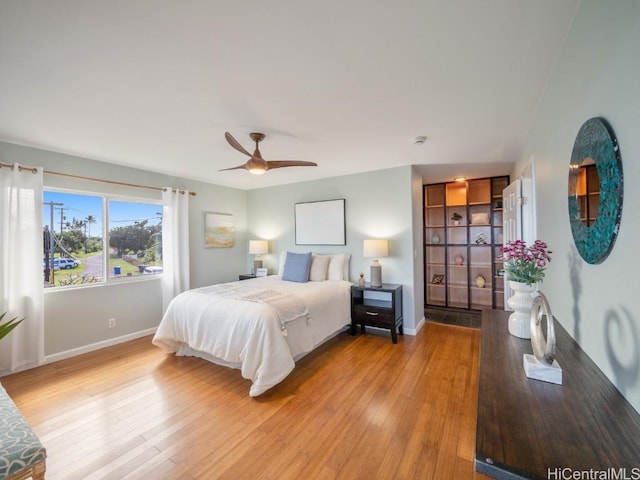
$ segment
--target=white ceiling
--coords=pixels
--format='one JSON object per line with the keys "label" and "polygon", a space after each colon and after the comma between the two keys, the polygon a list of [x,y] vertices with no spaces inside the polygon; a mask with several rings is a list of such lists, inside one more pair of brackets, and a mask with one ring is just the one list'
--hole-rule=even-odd
{"label": "white ceiling", "polygon": [[[249,189],[406,165],[442,165],[433,169],[445,175],[487,170],[486,163],[505,165],[517,159],[553,66],[577,10],[579,0],[243,0],[110,0],[1,0],[0,9],[0,139],[11,142],[243,189]],[[259,148],[266,159],[317,161],[320,166],[277,169],[257,177],[243,170],[218,172],[248,159],[225,143],[224,132],[228,131],[250,151],[254,149],[247,133],[258,130],[268,135]],[[428,135],[426,144],[413,145],[412,137]]]}

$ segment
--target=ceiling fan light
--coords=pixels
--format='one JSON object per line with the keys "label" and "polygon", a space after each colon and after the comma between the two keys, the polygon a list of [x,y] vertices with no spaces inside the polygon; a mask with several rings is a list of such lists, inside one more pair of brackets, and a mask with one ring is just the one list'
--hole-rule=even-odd
{"label": "ceiling fan light", "polygon": [[265,173],[266,171],[267,170],[263,167],[259,166],[254,166],[249,169],[249,172],[255,175],[261,175]]}

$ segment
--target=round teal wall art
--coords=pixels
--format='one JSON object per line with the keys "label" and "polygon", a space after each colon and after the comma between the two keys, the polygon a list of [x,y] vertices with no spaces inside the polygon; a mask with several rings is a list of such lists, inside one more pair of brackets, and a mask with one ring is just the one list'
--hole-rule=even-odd
{"label": "round teal wall art", "polygon": [[[569,171],[568,205],[571,229],[575,245],[582,258],[590,264],[598,264],[604,261],[612,249],[619,230],[623,199],[623,173],[619,147],[613,131],[605,119],[597,116],[586,121],[581,127],[577,135],[572,152]],[[587,164],[596,164],[599,190],[591,195],[599,195],[596,218],[592,223],[584,222],[581,217],[581,208],[585,208],[580,198],[580,170]]]}

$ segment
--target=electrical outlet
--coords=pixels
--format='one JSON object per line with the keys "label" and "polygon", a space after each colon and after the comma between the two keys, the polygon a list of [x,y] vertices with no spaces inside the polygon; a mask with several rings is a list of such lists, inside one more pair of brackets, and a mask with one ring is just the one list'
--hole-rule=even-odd
{"label": "electrical outlet", "polygon": [[116,320],[115,318],[111,318],[109,319],[108,320],[108,328],[114,328],[116,325]]}

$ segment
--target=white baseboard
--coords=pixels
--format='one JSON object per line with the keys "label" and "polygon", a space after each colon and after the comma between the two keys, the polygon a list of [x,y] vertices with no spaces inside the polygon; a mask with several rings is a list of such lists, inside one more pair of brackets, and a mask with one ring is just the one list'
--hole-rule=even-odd
{"label": "white baseboard", "polygon": [[45,364],[50,363],[79,355],[132,340],[145,336],[153,334],[157,331],[155,327],[149,329],[102,341],[65,351],[45,356]]}
{"label": "white baseboard", "polygon": [[415,336],[421,329],[425,324],[426,321],[424,316],[421,319],[416,326],[416,327],[411,329],[404,327],[404,332],[405,334]]}

